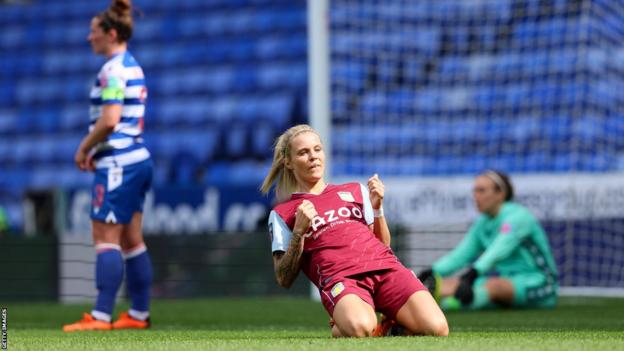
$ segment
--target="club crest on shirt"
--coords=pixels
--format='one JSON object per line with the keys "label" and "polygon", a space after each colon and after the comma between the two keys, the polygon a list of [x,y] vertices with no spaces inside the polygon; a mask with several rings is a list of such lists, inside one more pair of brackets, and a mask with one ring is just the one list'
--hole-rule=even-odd
{"label": "club crest on shirt", "polygon": [[344,291],[345,288],[343,283],[341,282],[339,282],[333,286],[331,290],[331,294],[334,298]]}
{"label": "club crest on shirt", "polygon": [[355,202],[355,200],[351,192],[337,192],[338,196],[344,201],[351,202]]}
{"label": "club crest on shirt", "polygon": [[505,223],[501,226],[500,233],[503,234],[509,234],[511,231],[511,225],[509,223]]}

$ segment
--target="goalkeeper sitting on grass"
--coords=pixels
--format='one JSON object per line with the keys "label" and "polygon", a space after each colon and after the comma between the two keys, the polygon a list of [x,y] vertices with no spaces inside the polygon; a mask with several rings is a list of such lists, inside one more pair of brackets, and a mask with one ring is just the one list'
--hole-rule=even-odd
{"label": "goalkeeper sitting on grass", "polygon": [[[433,263],[432,267],[421,272],[418,277],[439,301],[443,310],[450,310],[462,308],[477,309],[496,307],[514,307],[547,308],[556,306],[558,286],[557,272],[545,232],[532,214],[524,207],[512,201],[514,193],[509,177],[503,173],[495,171],[486,171],[476,178],[473,191],[476,206],[481,214],[473,224],[460,244],[453,250]],[[468,268],[460,277],[448,277],[464,268]]]}

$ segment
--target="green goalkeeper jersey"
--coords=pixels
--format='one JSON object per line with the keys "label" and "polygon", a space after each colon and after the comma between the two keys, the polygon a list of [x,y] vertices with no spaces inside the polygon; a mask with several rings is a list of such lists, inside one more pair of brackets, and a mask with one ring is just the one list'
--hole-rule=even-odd
{"label": "green goalkeeper jersey", "polygon": [[511,202],[505,202],[495,217],[484,214],[479,216],[459,245],[448,254],[437,260],[432,267],[434,271],[443,276],[449,276],[470,263],[481,275],[491,273],[498,273],[505,276],[528,272],[540,272],[556,280],[557,272],[545,232],[535,218],[524,206]]}

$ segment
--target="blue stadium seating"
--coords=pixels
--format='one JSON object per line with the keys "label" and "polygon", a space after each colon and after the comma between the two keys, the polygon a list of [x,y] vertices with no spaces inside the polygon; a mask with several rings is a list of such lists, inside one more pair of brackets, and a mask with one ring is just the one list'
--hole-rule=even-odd
{"label": "blue stadium seating", "polygon": [[[2,109],[0,112],[0,136],[5,135],[9,135],[16,129],[19,122],[19,119],[17,111],[13,109]],[[0,138],[1,141],[4,138]],[[1,94],[1,88],[0,91]]]}
{"label": "blue stadium seating", "polygon": [[211,164],[204,176],[204,183],[216,185],[227,185],[236,184],[248,186],[259,186],[267,173],[270,166],[267,162],[249,161],[244,161],[233,163],[224,161]]}
{"label": "blue stadium seating", "polygon": [[156,157],[169,161],[173,161],[178,154],[187,153],[193,156],[200,162],[207,162],[216,156],[217,149],[219,146],[219,132],[217,128],[207,128],[204,130],[194,130],[190,129],[184,130],[177,130],[173,133],[164,132],[156,133],[147,133],[145,137],[146,143]]}
{"label": "blue stadium seating", "polygon": [[[392,175],[467,174],[488,166],[516,172],[573,171],[597,172],[624,168],[624,123],[620,113],[624,51],[610,43],[587,46],[585,53],[576,49],[588,35],[624,32],[612,19],[596,24],[594,32],[576,16],[567,14],[567,1],[554,0],[552,14],[540,15],[542,1],[524,0],[522,10],[526,20],[513,17],[513,0],[475,1],[439,0],[363,7],[359,12],[341,2],[331,3],[332,87],[339,88],[332,103],[335,174],[367,174],[379,170]],[[149,91],[145,140],[155,158],[157,184],[197,182],[241,184],[261,180],[274,138],[296,120],[305,120],[307,77],[306,1],[279,0],[136,0],[136,4],[145,15],[135,17],[135,32],[130,47],[146,72]],[[102,10],[101,4],[76,0],[37,2],[26,5],[0,5],[0,170],[3,183],[10,182],[20,189],[54,185],[54,174],[61,174],[64,180],[56,185],[72,187],[86,185],[86,175],[76,171],[71,157],[88,128],[88,92],[103,59],[92,54],[86,39],[90,17]],[[356,33],[349,25],[372,19],[414,24],[380,31],[373,27]],[[588,85],[578,78],[587,73],[603,77]],[[589,146],[570,151],[570,140]],[[594,111],[582,104],[601,101]],[[345,90],[356,93],[356,97],[340,96]],[[371,162],[356,161],[364,152]],[[591,6],[604,7],[603,1],[597,0]],[[23,176],[26,168],[32,169],[32,176]],[[489,150],[515,150],[510,153]],[[593,111],[579,116],[578,111]],[[477,20],[485,24],[474,27]]]}

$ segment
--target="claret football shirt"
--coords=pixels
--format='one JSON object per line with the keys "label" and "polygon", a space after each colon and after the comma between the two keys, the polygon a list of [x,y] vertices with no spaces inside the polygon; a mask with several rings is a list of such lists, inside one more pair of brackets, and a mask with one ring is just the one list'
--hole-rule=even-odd
{"label": "claret football shirt", "polygon": [[294,193],[289,200],[276,206],[270,213],[269,222],[272,244],[272,251],[287,251],[295,222],[297,208],[304,199],[312,202],[318,214],[312,221],[308,231],[304,236],[304,249],[301,260],[301,269],[316,286],[321,288],[338,278],[361,273],[392,268],[400,264],[392,250],[380,241],[368,227],[374,221],[372,208],[367,189],[359,183],[347,183],[340,185],[328,185],[320,194]]}

